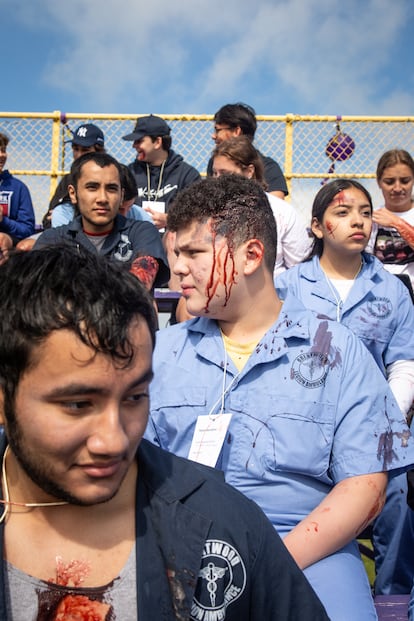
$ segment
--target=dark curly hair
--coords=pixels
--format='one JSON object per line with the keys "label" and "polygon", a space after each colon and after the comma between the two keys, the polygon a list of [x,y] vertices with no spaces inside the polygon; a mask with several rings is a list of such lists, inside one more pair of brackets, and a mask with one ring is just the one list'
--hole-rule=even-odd
{"label": "dark curly hair", "polygon": [[235,249],[248,240],[255,238],[260,240],[264,246],[264,255],[266,267],[273,272],[276,255],[277,235],[275,219],[266,194],[259,184],[254,180],[245,178],[239,175],[228,174],[217,178],[208,177],[187,187],[179,193],[168,213],[167,220],[167,228],[174,232],[191,225],[194,221],[202,223],[207,222],[210,218],[213,232],[217,235],[225,237],[230,249]]}

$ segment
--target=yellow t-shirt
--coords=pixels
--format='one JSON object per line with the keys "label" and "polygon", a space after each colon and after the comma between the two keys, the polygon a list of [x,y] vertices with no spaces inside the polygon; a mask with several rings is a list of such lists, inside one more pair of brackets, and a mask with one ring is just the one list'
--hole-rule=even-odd
{"label": "yellow t-shirt", "polygon": [[229,357],[231,358],[239,372],[242,370],[251,354],[257,345],[257,341],[252,342],[244,344],[241,344],[225,336],[222,331],[222,336],[224,344],[225,349]]}

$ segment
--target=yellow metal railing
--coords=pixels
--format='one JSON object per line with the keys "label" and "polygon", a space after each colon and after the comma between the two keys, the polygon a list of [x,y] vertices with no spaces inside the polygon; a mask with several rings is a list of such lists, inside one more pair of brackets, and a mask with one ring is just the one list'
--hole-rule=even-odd
{"label": "yellow metal railing", "polygon": [[[360,178],[372,194],[375,203],[379,203],[381,197],[375,181],[376,163],[383,152],[391,148],[404,148],[414,154],[414,117],[320,116],[286,114],[282,116],[259,116],[255,144],[263,154],[271,156],[281,165],[286,177],[290,194],[289,198],[307,217],[312,199],[324,179],[341,176]],[[32,195],[38,223],[47,208],[48,202],[61,175],[69,170],[72,159],[70,145],[66,141],[70,139],[71,133],[81,122],[94,122],[104,130],[106,150],[122,162],[131,162],[135,155],[131,143],[122,140],[122,136],[131,131],[137,115],[75,114],[56,111],[49,113],[18,113],[0,112],[0,131],[7,133],[10,138],[8,168],[28,185]],[[213,115],[161,114],[172,128],[173,149],[204,174],[214,144],[211,138]],[[349,136],[348,142],[354,146],[348,154],[339,152],[343,135]],[[335,145],[330,152],[333,158],[327,154],[327,144]]]}

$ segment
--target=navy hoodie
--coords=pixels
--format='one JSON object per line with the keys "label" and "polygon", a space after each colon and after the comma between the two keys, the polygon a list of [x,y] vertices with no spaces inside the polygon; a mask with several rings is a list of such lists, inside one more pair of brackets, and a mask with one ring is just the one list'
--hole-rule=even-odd
{"label": "navy hoodie", "polygon": [[[165,202],[165,208],[167,213],[170,204],[179,191],[190,185],[201,178],[199,172],[192,166],[186,163],[182,156],[170,150],[166,161],[164,167],[151,165],[146,162],[136,160],[128,165],[136,180],[138,192],[138,197],[135,203],[142,207],[142,201],[156,201]],[[149,173],[150,185],[148,190],[148,175]],[[161,170],[162,175],[160,180]]]}
{"label": "navy hoodie", "polygon": [[4,170],[0,175],[0,204],[3,211],[3,217],[0,223],[0,232],[6,233],[12,237],[14,242],[32,235],[35,230],[35,215],[29,190],[25,184],[11,175],[8,170]]}

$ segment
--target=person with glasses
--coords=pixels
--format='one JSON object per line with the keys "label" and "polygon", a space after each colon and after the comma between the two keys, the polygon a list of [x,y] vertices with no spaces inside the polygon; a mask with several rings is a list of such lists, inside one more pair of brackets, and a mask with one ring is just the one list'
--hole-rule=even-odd
{"label": "person with glasses", "polygon": [[[214,115],[214,130],[212,137],[216,145],[235,136],[246,135],[253,143],[257,126],[256,114],[254,109],[250,106],[244,103],[236,103],[223,105]],[[259,153],[264,165],[264,174],[267,185],[268,192],[283,200],[288,194],[288,190],[285,178],[279,165],[276,161],[269,157]],[[208,163],[207,170],[207,175],[213,176],[213,157],[211,157]]]}

